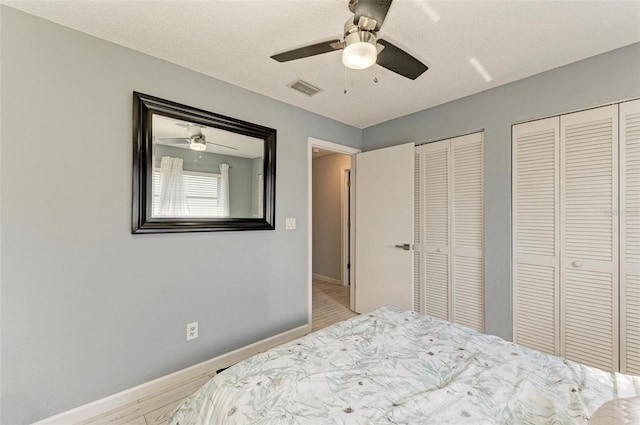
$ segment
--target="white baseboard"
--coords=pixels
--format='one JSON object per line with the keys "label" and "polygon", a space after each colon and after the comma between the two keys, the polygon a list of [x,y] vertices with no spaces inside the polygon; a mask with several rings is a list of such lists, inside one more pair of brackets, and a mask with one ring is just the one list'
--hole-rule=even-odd
{"label": "white baseboard", "polygon": [[313,279],[318,280],[325,282],[337,284],[342,285],[342,281],[341,280],[315,273],[313,273],[312,276]]}
{"label": "white baseboard", "polygon": [[68,425],[88,420],[143,398],[165,391],[169,388],[220,369],[228,367],[254,355],[265,351],[270,348],[287,342],[311,332],[311,326],[307,324],[257,342],[195,365],[167,375],[132,388],[117,393],[98,400],[41,420],[33,423],[32,425]]}

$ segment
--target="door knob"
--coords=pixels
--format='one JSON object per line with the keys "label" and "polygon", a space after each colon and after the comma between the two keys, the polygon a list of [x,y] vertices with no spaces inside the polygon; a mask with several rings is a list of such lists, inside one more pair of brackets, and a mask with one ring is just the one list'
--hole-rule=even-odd
{"label": "door knob", "polygon": [[398,248],[409,251],[411,248],[411,246],[412,245],[404,243],[406,244],[396,244],[395,247]]}

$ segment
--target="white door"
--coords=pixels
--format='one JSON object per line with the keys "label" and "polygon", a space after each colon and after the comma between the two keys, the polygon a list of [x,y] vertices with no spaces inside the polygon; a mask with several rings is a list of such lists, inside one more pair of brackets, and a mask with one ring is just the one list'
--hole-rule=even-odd
{"label": "white door", "polygon": [[618,105],[604,107],[560,116],[560,189],[563,199],[560,205],[560,223],[561,227],[560,250],[561,313],[560,324],[561,343],[560,355],[568,359],[606,370],[619,371],[618,292],[618,216],[616,211],[618,204]]}
{"label": "white door", "polygon": [[620,104],[620,209],[620,280],[621,356],[621,372],[631,374],[640,374],[640,302],[640,100]]}
{"label": "white door", "polygon": [[560,200],[559,187],[560,117],[555,117],[516,125],[512,129],[512,204],[513,318],[513,342],[544,352],[560,355],[559,318],[559,270],[560,264],[559,245],[560,241],[559,208]]}
{"label": "white door", "polygon": [[484,293],[483,248],[483,133],[479,132],[451,139],[450,206],[450,272],[452,284],[452,316],[450,320],[484,333]]}
{"label": "white door", "polygon": [[483,227],[483,132],[467,135],[423,145],[415,150],[421,155],[419,168],[420,176],[418,182],[420,186],[418,214],[420,218],[420,236],[415,238],[420,255],[420,267],[422,304],[424,313],[484,332]]}
{"label": "white door", "polygon": [[450,254],[449,220],[450,216],[450,139],[423,145],[419,148],[422,154],[422,162],[421,169],[422,199],[420,212],[422,217],[423,234],[421,238],[424,244],[421,246],[422,262],[421,266],[424,285],[424,313],[445,320],[449,320],[451,307],[451,277],[449,272]]}
{"label": "white door", "polygon": [[413,240],[414,182],[414,144],[411,143],[363,153],[356,155],[355,244],[355,310],[359,313],[365,313],[385,305],[393,305],[407,309],[413,309],[413,256],[411,251],[403,248],[406,243],[409,247]]}

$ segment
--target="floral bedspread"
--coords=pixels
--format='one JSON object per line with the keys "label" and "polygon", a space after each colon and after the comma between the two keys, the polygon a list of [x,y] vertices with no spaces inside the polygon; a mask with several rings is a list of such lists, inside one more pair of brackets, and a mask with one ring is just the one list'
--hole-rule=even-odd
{"label": "floral bedspread", "polygon": [[340,424],[587,424],[589,416],[606,400],[640,395],[640,377],[605,372],[533,350],[441,320],[392,307],[385,307],[326,328],[248,359],[219,374],[183,403],[174,413],[169,423],[173,425]]}

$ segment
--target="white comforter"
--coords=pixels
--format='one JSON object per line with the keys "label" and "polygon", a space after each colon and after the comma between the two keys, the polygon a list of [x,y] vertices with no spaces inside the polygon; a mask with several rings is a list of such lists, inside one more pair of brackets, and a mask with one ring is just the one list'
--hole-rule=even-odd
{"label": "white comforter", "polygon": [[606,400],[640,395],[640,377],[609,373],[536,351],[444,321],[391,307],[386,307],[332,326],[248,359],[224,371],[183,403],[174,413],[170,425],[280,424],[587,424],[589,416]]}

